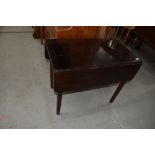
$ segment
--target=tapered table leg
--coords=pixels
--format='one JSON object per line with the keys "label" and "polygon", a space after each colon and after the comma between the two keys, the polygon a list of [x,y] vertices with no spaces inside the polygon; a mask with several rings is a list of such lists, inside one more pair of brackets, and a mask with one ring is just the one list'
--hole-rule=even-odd
{"label": "tapered table leg", "polygon": [[45,58],[47,59],[51,59],[49,57],[49,53],[48,53],[46,45],[44,46],[45,50]]}
{"label": "tapered table leg", "polygon": [[53,88],[53,67],[50,61],[50,80],[51,88]]}
{"label": "tapered table leg", "polygon": [[126,82],[120,82],[120,83],[113,95],[110,100],[110,103],[112,103],[119,93],[123,87],[125,83]]}
{"label": "tapered table leg", "polygon": [[40,32],[41,40],[41,44],[43,44],[43,37],[44,33],[43,35],[44,31],[44,27],[42,26],[40,26]]}
{"label": "tapered table leg", "polygon": [[60,115],[61,103],[62,97],[62,93],[58,93],[57,98],[57,115]]}

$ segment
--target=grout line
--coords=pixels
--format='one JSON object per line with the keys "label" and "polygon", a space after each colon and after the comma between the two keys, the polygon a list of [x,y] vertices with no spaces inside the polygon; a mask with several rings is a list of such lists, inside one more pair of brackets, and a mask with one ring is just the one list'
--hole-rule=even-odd
{"label": "grout line", "polygon": [[120,121],[117,116],[114,110],[115,109],[112,109],[112,113],[114,118],[120,127],[121,129],[125,129],[125,128]]}

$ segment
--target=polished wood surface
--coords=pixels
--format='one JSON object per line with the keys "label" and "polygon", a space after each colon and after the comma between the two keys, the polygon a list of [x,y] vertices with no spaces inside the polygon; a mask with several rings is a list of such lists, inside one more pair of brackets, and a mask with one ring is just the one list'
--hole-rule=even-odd
{"label": "polished wood surface", "polygon": [[107,26],[39,26],[34,29],[34,32],[33,37],[36,39],[69,39],[87,39],[104,38],[104,34],[105,36]]}
{"label": "polished wood surface", "polygon": [[60,112],[61,98],[61,93],[68,93],[86,90],[90,89],[99,88],[116,83],[120,83],[119,87],[114,94],[110,102],[112,102],[118,94],[125,82],[131,80],[135,75],[139,69],[142,63],[136,55],[122,43],[115,39],[111,49],[108,45],[102,43],[102,39],[70,39],[72,40],[66,39],[58,39],[56,40],[45,40],[45,46],[46,48],[45,53],[49,55],[50,63],[52,69],[51,74],[51,84],[55,92],[58,93],[57,114],[61,113]]}
{"label": "polished wood surface", "polygon": [[66,31],[64,27],[64,32],[63,30],[61,31],[56,32],[57,34],[57,38],[60,39],[58,38],[63,39],[82,39],[80,38],[86,39],[90,38],[91,39],[96,38],[97,32],[97,26],[73,26],[75,27],[71,27],[71,29],[67,30]]}
{"label": "polished wood surface", "polygon": [[136,63],[136,57],[130,49],[128,48],[123,44],[117,44],[117,40],[110,49],[108,46],[103,45],[103,43],[101,39],[90,39],[78,40],[80,39],[74,40],[65,40],[59,39],[57,40],[46,40],[46,44],[50,50],[50,56],[52,57],[55,69],[74,69],[83,68],[96,68],[110,66],[122,65],[129,63]]}

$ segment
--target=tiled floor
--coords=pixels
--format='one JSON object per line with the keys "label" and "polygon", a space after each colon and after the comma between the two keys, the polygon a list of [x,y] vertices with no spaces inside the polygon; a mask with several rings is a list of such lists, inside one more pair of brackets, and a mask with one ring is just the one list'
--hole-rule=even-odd
{"label": "tiled floor", "polygon": [[[116,86],[100,89],[64,95],[62,101],[62,105],[61,116],[57,116],[55,112],[56,106],[56,97],[54,93],[50,88],[49,71],[49,62],[44,59],[44,49],[39,40],[34,40],[32,37],[32,27],[0,27],[0,116],[4,116],[0,121],[0,128],[155,128],[155,59],[149,60],[142,51],[148,49],[144,46],[141,51],[136,52],[143,60],[143,65],[142,67],[134,79],[125,86],[112,106],[108,102],[112,94],[116,88]],[[23,31],[27,33],[20,33]]]}

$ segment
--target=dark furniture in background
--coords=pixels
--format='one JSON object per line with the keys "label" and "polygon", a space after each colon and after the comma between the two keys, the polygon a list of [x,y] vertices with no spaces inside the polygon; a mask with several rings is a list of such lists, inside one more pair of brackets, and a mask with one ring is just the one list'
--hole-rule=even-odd
{"label": "dark furniture in background", "polygon": [[80,91],[91,89],[104,87],[112,84],[119,83],[119,85],[114,94],[110,100],[110,103],[112,103],[126,82],[132,79],[135,75],[139,69],[142,63],[125,45],[120,42],[116,40],[114,42],[112,48],[110,48],[106,45],[103,44],[101,39],[78,39],[80,40],[73,39],[71,40],[67,39],[65,40],[59,39],[55,40],[45,40],[45,54],[46,58],[50,59],[50,66],[51,86],[54,90],[57,95],[57,113],[59,116],[61,105],[62,95],[66,93],[70,93]]}
{"label": "dark furniture in background", "polygon": [[155,48],[155,26],[136,26],[135,28],[131,33],[128,38],[128,42],[132,41],[130,40],[135,38],[137,37],[139,38],[153,48]]}

